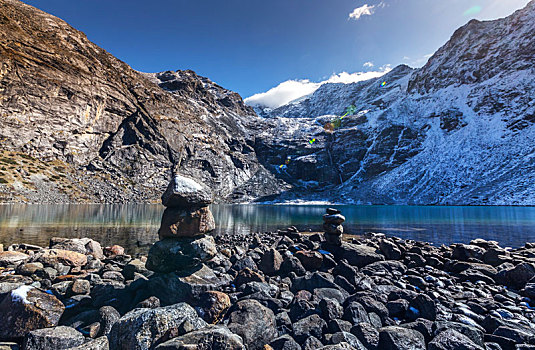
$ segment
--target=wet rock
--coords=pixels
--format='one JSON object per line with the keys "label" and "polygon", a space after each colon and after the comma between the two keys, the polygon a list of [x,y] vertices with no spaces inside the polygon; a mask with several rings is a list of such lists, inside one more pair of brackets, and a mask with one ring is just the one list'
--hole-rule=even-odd
{"label": "wet rock", "polygon": [[259,269],[266,274],[271,275],[279,271],[282,263],[283,259],[280,253],[275,249],[271,248],[264,253],[258,265]]}
{"label": "wet rock", "polygon": [[68,349],[83,344],[85,339],[83,335],[74,328],[63,326],[58,326],[58,327],[39,329],[29,332],[24,339],[23,349],[32,350]]}
{"label": "wet rock", "polygon": [[17,265],[26,261],[30,259],[30,256],[21,252],[11,251],[6,251],[4,252],[0,252],[0,267],[5,267],[9,265]]}
{"label": "wet rock", "polygon": [[431,350],[484,350],[484,348],[472,342],[470,338],[452,329],[448,329],[443,331],[436,336],[429,344],[428,349]]}
{"label": "wet rock", "polygon": [[193,331],[206,327],[206,323],[200,318],[192,307],[184,303],[180,303],[171,306],[152,309],[135,309],[129,312],[122,317],[114,324],[108,337],[110,341],[110,349],[150,349],[164,334],[168,329],[180,327],[184,322],[188,322]]}
{"label": "wet rock", "polygon": [[274,313],[269,309],[265,307],[255,300],[242,300],[236,304],[230,314],[228,327],[232,332],[241,336],[246,347],[252,350],[263,349],[264,344],[268,344],[277,337],[276,322]]}
{"label": "wet rock", "polygon": [[86,255],[91,255],[98,259],[104,259],[105,257],[100,243],[88,238],[80,238],[70,239],[57,237],[53,237],[50,241],[49,248],[53,249],[57,249],[66,250],[77,252]]}
{"label": "wet rock", "polygon": [[162,196],[162,204],[167,207],[180,207],[203,206],[209,205],[212,201],[212,197],[209,189],[205,186],[188,177],[180,175],[175,175],[169,184],[166,190]]}
{"label": "wet rock", "polygon": [[207,322],[211,324],[215,324],[219,322],[225,315],[227,311],[231,305],[231,301],[228,295],[222,292],[214,291],[209,291],[201,294],[199,298],[200,302],[198,306],[199,313],[203,319]]}
{"label": "wet rock", "polygon": [[57,326],[60,318],[65,310],[65,306],[53,295],[43,292],[36,288],[28,286],[22,286],[9,293],[0,304],[0,318],[2,321],[2,327],[0,327],[0,338],[12,338],[23,337],[30,331],[42,328]]}
{"label": "wet rock", "polygon": [[159,345],[154,349],[159,350],[207,349],[243,350],[246,349],[240,336],[237,335],[230,332],[228,328],[221,326],[210,326],[202,329],[186,333],[186,334],[165,342]]}
{"label": "wet rock", "polygon": [[217,249],[213,237],[209,236],[203,236],[201,237],[177,240],[175,239],[166,239],[156,242],[151,248],[149,252],[146,264],[147,269],[157,272],[164,273],[183,270],[196,266],[213,258],[217,253]]}
{"label": "wet rock", "polygon": [[389,326],[379,329],[379,336],[380,340],[378,348],[382,350],[425,350],[426,346],[424,336],[419,332],[401,327],[393,326]]}
{"label": "wet rock", "polygon": [[321,268],[323,261],[323,255],[317,251],[308,251],[302,250],[295,253],[295,257],[297,257],[305,269],[311,271],[317,270]]}
{"label": "wet rock", "polygon": [[38,253],[34,259],[44,264],[49,265],[54,265],[60,263],[67,266],[76,267],[81,267],[87,263],[87,256],[83,254],[72,251],[59,249],[46,249],[43,253]]}
{"label": "wet rock", "polygon": [[162,218],[160,228],[158,232],[160,239],[169,238],[193,237],[209,233],[215,229],[215,223],[213,215],[208,207],[197,208],[199,207],[188,209],[171,207],[165,209]]}
{"label": "wet rock", "polygon": [[304,342],[308,337],[313,336],[317,338],[322,338],[324,333],[327,329],[327,325],[325,321],[317,314],[313,314],[302,319],[298,321],[293,324],[293,337],[299,342]]}

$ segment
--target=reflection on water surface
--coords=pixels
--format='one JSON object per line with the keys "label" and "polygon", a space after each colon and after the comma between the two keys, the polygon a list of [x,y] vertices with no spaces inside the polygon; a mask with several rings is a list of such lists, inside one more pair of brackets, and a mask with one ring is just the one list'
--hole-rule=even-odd
{"label": "reflection on water surface", "polygon": [[[476,237],[495,240],[506,246],[518,247],[529,241],[535,241],[535,207],[460,207],[376,206],[338,206],[346,217],[345,232],[353,234],[360,234],[371,231],[380,232],[405,238],[429,241],[438,244],[449,244],[455,242],[468,242]],[[139,204],[141,205],[0,205],[0,243],[7,245],[14,243],[27,243],[46,246],[52,236],[71,237],[91,237],[104,245],[119,244],[125,247],[130,254],[146,253],[150,244],[157,240],[157,232],[164,207],[158,205]],[[245,234],[252,232],[267,232],[293,225],[302,230],[321,230],[321,217],[325,211],[326,206],[284,205],[212,205],[212,209],[217,225],[216,234],[222,233]]]}

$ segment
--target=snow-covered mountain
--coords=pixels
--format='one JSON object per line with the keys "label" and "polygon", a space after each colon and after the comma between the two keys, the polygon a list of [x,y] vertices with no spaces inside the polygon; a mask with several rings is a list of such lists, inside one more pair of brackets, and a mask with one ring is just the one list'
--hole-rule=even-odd
{"label": "snow-covered mountain", "polygon": [[[324,84],[310,96],[272,110],[262,110],[260,115],[267,117],[272,128],[257,136],[256,151],[262,163],[298,188],[284,198],[290,198],[307,192],[309,199],[321,198],[348,202],[402,204],[408,203],[429,204],[501,204],[534,205],[535,199],[535,1],[505,19],[481,22],[474,19],[456,31],[448,42],[433,55],[421,69],[399,66],[380,78],[352,84]],[[342,120],[342,125],[331,134],[324,130],[323,125],[343,114],[349,105],[355,105],[359,112]]]}

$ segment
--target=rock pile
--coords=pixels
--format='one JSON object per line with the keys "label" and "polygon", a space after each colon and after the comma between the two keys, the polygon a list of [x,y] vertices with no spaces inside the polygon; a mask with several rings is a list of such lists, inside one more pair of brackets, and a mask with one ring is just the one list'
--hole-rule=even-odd
{"label": "rock pile", "polygon": [[325,232],[325,238],[327,243],[340,246],[342,242],[343,227],[342,224],[345,220],[345,218],[338,209],[328,208],[323,216],[323,228]]}
{"label": "rock pile", "polygon": [[158,233],[160,240],[153,245],[149,252],[146,267],[150,270],[161,273],[187,270],[201,266],[205,262],[213,258],[217,252],[213,237],[205,235],[215,229],[215,222],[212,214],[208,206],[212,201],[209,189],[189,178],[177,174],[172,180],[162,197],[162,203],[166,208],[163,214],[160,228]]}

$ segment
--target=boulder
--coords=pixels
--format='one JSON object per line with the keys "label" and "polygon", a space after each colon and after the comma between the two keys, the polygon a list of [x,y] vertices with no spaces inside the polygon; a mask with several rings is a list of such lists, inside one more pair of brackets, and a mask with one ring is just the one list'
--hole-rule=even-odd
{"label": "boulder", "polygon": [[333,334],[330,340],[332,344],[341,344],[345,343],[349,344],[352,348],[359,350],[368,350],[358,339],[356,336],[348,332],[338,332],[334,334]]}
{"label": "boulder", "polygon": [[474,245],[458,244],[453,245],[452,258],[462,261],[467,261],[473,259],[482,260],[486,250],[480,246]]}
{"label": "boulder", "polygon": [[447,329],[438,334],[429,344],[428,349],[431,350],[483,350],[486,349],[482,347],[473,342],[470,338],[453,329]]}
{"label": "boulder", "polygon": [[357,267],[361,268],[367,265],[375,262],[384,260],[384,256],[380,254],[376,253],[376,249],[365,245],[348,243],[344,242],[335,253],[340,258],[346,259],[349,264]]}
{"label": "boulder", "polygon": [[60,318],[65,310],[65,306],[54,296],[44,292],[36,288],[28,286],[22,286],[9,293],[0,304],[0,320],[2,320],[2,327],[0,327],[0,338],[12,338],[23,337],[29,332],[37,329],[57,326]]}
{"label": "boulder", "polygon": [[198,299],[201,294],[209,290],[216,289],[230,282],[227,278],[217,277],[211,269],[205,265],[178,272],[162,274],[151,278],[148,283],[148,287],[156,297],[158,297],[163,305],[168,305],[186,301],[193,302]]}
{"label": "boulder", "polygon": [[213,237],[209,236],[201,236],[203,237],[176,239],[166,239],[156,242],[150,249],[146,264],[146,268],[152,271],[163,273],[184,270],[196,266],[213,258],[217,253],[217,249]]}
{"label": "boulder", "polygon": [[496,280],[508,286],[518,289],[524,288],[528,281],[535,277],[535,266],[530,263],[521,263],[511,268],[502,270],[496,275]]}
{"label": "boulder", "polygon": [[287,334],[285,334],[275,339],[269,344],[273,350],[301,350],[301,346],[290,336]]}
{"label": "boulder", "polygon": [[22,263],[26,261],[30,258],[30,256],[24,253],[15,251],[7,251],[3,252],[0,252],[0,267],[5,267],[9,265],[16,265]]}
{"label": "boulder", "polygon": [[157,346],[154,350],[172,350],[195,349],[214,349],[237,350],[246,350],[241,337],[233,333],[227,328],[223,326],[210,326],[205,328],[187,333],[186,334],[165,342]]}
{"label": "boulder", "polygon": [[323,261],[323,255],[317,251],[312,251],[302,250],[296,252],[295,255],[299,260],[303,266],[307,270],[317,270],[321,268]]}
{"label": "boulder", "polygon": [[379,329],[379,349],[384,350],[426,350],[426,346],[424,336],[420,333],[414,330],[396,326],[387,326]]}
{"label": "boulder", "polygon": [[36,254],[36,256],[32,259],[47,265],[54,265],[60,263],[67,266],[76,267],[81,267],[87,263],[87,256],[83,254],[72,251],[60,249],[45,249],[44,252]]}
{"label": "boulder", "polygon": [[301,319],[293,324],[293,336],[297,341],[301,343],[305,341],[309,336],[313,336],[317,338],[322,338],[324,333],[327,329],[327,324],[318,314],[314,314]]}
{"label": "boulder", "polygon": [[188,177],[180,175],[175,175],[169,184],[166,190],[161,197],[163,205],[167,207],[177,207],[206,206],[212,202],[212,197],[209,189],[205,186]]}
{"label": "boulder", "polygon": [[191,330],[197,330],[208,326],[197,314],[192,307],[185,303],[179,303],[171,306],[152,309],[135,309],[129,312],[122,317],[114,324],[108,337],[110,342],[110,349],[139,350],[146,350],[151,349],[168,330],[174,328],[178,328],[186,322]]}
{"label": "boulder", "polygon": [[45,350],[56,349],[54,350],[69,349],[78,346],[84,343],[85,338],[80,332],[73,328],[65,326],[58,326],[58,327],[38,329],[32,331],[27,334],[24,340],[23,347],[26,350]]}
{"label": "boulder", "polygon": [[49,248],[67,250],[77,252],[86,255],[91,255],[98,259],[104,259],[103,249],[99,243],[91,239],[87,238],[80,238],[70,239],[57,237],[53,237],[50,241]]}
{"label": "boulder", "polygon": [[345,221],[345,217],[342,215],[338,213],[339,214],[328,214],[328,213],[323,215],[323,222],[327,224],[340,225]]}
{"label": "boulder", "polygon": [[100,324],[100,329],[98,335],[108,336],[113,326],[121,317],[118,311],[114,308],[110,306],[102,306],[98,311],[98,320]]}
{"label": "boulder", "polygon": [[371,350],[378,349],[379,343],[379,332],[374,326],[369,323],[362,322],[357,324],[351,328],[350,332],[356,336],[359,340],[367,349]]}
{"label": "boulder", "polygon": [[226,294],[222,292],[216,291],[208,291],[200,295],[199,304],[197,308],[198,312],[205,321],[211,324],[215,324],[219,322],[225,315],[226,311],[230,308],[231,304],[230,297]]}
{"label": "boulder", "polygon": [[263,349],[264,345],[270,343],[273,339],[277,337],[278,333],[276,329],[276,321],[274,313],[269,309],[265,307],[255,300],[249,299],[240,301],[237,303],[230,314],[228,327],[232,332],[241,336],[247,349],[252,350],[258,350]]}
{"label": "boulder", "polygon": [[181,208],[170,207],[165,209],[162,218],[160,228],[158,232],[160,239],[169,238],[193,237],[205,234],[214,230],[215,228],[215,221],[209,207]]}
{"label": "boulder", "polygon": [[42,264],[38,262],[33,262],[35,263],[24,263],[17,266],[16,271],[17,274],[25,276],[30,276],[40,270],[44,268],[43,264]]}
{"label": "boulder", "polygon": [[266,274],[271,275],[279,271],[282,263],[283,259],[280,253],[276,249],[272,248],[264,253],[258,265],[259,269]]}

